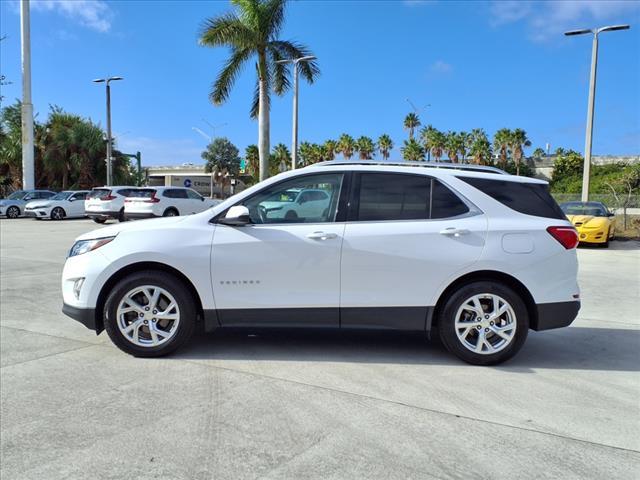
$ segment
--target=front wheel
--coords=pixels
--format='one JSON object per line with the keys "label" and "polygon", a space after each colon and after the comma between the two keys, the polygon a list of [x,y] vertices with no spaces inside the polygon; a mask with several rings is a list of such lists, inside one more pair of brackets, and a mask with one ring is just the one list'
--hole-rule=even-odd
{"label": "front wheel", "polygon": [[12,206],[7,209],[6,214],[7,218],[14,219],[19,217],[20,213],[20,212],[19,208],[15,206]]}
{"label": "front wheel", "polygon": [[504,284],[487,281],[478,281],[466,285],[457,290],[447,301],[438,318],[438,329],[441,340],[448,350],[466,362],[475,365],[493,365],[506,361],[517,353],[524,343],[528,334],[529,320],[526,306],[518,294]]}
{"label": "front wheel", "polygon": [[65,216],[65,214],[64,210],[60,207],[57,207],[52,210],[51,215],[51,219],[54,220],[63,220]]}
{"label": "front wheel", "polygon": [[127,221],[127,218],[123,207],[119,212],[118,216],[118,220],[119,222],[123,222]]}
{"label": "front wheel", "polygon": [[159,271],[146,271],[129,275],[116,284],[105,302],[104,317],[105,329],[113,343],[124,352],[139,357],[157,357],[169,354],[187,342],[193,333],[196,317],[193,297],[182,281],[172,275]]}

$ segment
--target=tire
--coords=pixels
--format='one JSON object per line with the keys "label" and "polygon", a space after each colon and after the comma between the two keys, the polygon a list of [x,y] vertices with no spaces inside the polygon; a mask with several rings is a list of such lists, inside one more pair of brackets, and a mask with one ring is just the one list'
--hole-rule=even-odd
{"label": "tire", "polygon": [[50,218],[53,220],[63,220],[66,215],[64,209],[60,207],[55,207],[51,212]]}
{"label": "tire", "polygon": [[294,210],[290,210],[288,211],[287,211],[284,217],[285,220],[291,221],[295,221],[299,218],[297,214]]}
{"label": "tire", "polygon": [[[438,330],[441,341],[449,351],[465,362],[475,365],[495,365],[503,362],[514,356],[520,349],[527,338],[529,326],[529,317],[525,303],[519,295],[510,288],[499,282],[487,280],[470,283],[461,287],[448,298],[438,318]],[[497,319],[493,317],[493,299],[497,296],[499,308],[507,308]],[[472,300],[476,296],[484,317],[477,323],[477,308]],[[477,350],[480,338],[484,339],[480,346],[480,351]],[[456,319],[462,320],[456,329]],[[468,322],[468,327],[459,325]]]}
{"label": "tire", "polygon": [[7,208],[6,214],[7,218],[14,219],[19,217],[20,215],[20,209],[15,206],[11,206]]}
{"label": "tire", "polygon": [[610,235],[611,234],[610,229],[607,232],[606,239],[604,243],[602,245],[603,248],[607,248],[609,247]]}
{"label": "tire", "polygon": [[179,212],[174,208],[170,207],[165,210],[163,214],[163,217],[168,217],[179,216]]}
{"label": "tire", "polygon": [[[172,275],[164,272],[150,270],[132,274],[119,281],[108,295],[104,309],[104,326],[111,340],[120,350],[137,357],[158,357],[170,354],[188,342],[194,330],[196,319],[195,301],[187,287],[178,279]],[[177,322],[158,318],[154,324],[158,329],[154,339],[151,334],[151,326],[155,316],[163,315],[151,307],[146,307],[144,300],[149,304],[149,296],[141,292],[141,287],[147,287],[147,291],[152,295],[159,289],[163,291],[160,295],[158,305],[165,308],[170,301],[175,301],[178,309],[172,309],[170,313],[177,317]],[[124,299],[129,295],[146,310],[135,309]],[[122,329],[133,327],[130,337],[126,335]],[[122,313],[123,309],[132,311]],[[162,335],[158,332],[163,332],[168,335]],[[141,312],[144,316],[140,317]]]}
{"label": "tire", "polygon": [[107,219],[103,217],[94,217],[93,220],[96,223],[100,224],[104,224],[105,223]]}
{"label": "tire", "polygon": [[117,218],[119,222],[126,222],[127,220],[127,218],[123,207],[119,212],[118,217],[119,218]]}

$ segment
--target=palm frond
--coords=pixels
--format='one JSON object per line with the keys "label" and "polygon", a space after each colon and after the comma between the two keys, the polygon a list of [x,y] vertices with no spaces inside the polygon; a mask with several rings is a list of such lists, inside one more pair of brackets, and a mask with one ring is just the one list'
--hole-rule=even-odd
{"label": "palm frond", "polygon": [[[269,41],[269,46],[278,50],[282,58],[293,59],[313,55],[313,54],[309,48],[299,43],[290,41],[275,40],[270,42]],[[313,83],[320,74],[320,70],[316,60],[311,60],[297,64],[302,76],[309,83]]]}
{"label": "palm frond", "polygon": [[228,97],[231,89],[246,60],[253,54],[252,49],[247,48],[239,50],[234,49],[231,56],[219,74],[212,87],[209,97],[213,104],[219,105],[223,103]]}
{"label": "palm frond", "polygon": [[291,87],[290,74],[290,70],[288,64],[276,63],[280,60],[284,59],[278,50],[273,48],[269,47],[268,64],[267,68],[270,76],[273,90],[277,95],[281,95]]}
{"label": "palm frond", "polygon": [[267,33],[269,39],[273,38],[277,38],[282,28],[284,21],[287,0],[268,0],[263,3],[263,16],[264,23],[263,28],[263,32]]}
{"label": "palm frond", "polygon": [[245,25],[239,17],[234,13],[228,13],[221,16],[205,20],[200,32],[199,39],[200,45],[209,47],[230,46],[237,48],[246,48],[254,43],[256,39],[253,31]]}

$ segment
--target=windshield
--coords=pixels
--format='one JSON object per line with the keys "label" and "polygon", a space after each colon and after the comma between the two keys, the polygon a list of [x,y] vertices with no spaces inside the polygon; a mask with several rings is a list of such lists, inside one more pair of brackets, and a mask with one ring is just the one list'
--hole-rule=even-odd
{"label": "windshield", "polygon": [[7,199],[12,200],[17,200],[21,199],[25,196],[27,192],[25,191],[20,190],[18,191],[17,191],[8,196]]}
{"label": "windshield", "polygon": [[133,190],[130,192],[129,197],[144,198],[152,198],[156,192],[156,190],[154,189],[139,189],[137,190]]}
{"label": "windshield", "polygon": [[74,193],[70,191],[62,191],[53,196],[48,199],[51,200],[66,200],[70,194]]}
{"label": "windshield", "polygon": [[108,189],[93,189],[87,196],[87,198],[97,198],[101,199],[106,197],[109,196],[109,195],[111,191]]}
{"label": "windshield", "polygon": [[561,205],[561,208],[566,215],[584,215],[593,216],[604,217],[608,216],[608,212],[604,206],[600,204],[574,202],[566,203]]}

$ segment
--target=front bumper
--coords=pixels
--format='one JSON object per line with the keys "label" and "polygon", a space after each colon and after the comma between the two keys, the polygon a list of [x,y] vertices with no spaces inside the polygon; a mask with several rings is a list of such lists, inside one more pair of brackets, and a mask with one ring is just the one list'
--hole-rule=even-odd
{"label": "front bumper", "polygon": [[570,301],[566,302],[545,303],[536,305],[537,313],[537,318],[531,320],[530,328],[534,330],[539,331],[565,327],[570,325],[577,316],[581,305],[580,301]]}
{"label": "front bumper", "polygon": [[603,243],[607,241],[608,237],[608,233],[606,228],[598,228],[594,229],[578,229],[577,231],[580,243]]}
{"label": "front bumper", "polygon": [[63,303],[62,312],[66,315],[73,319],[78,321],[84,325],[88,328],[95,331],[98,335],[102,331],[102,327],[98,330],[96,327],[95,309],[91,308],[80,308],[76,307]]}
{"label": "front bumper", "polygon": [[25,210],[24,215],[25,217],[36,218],[48,218],[50,214],[50,211],[42,209],[38,209],[36,210]]}

